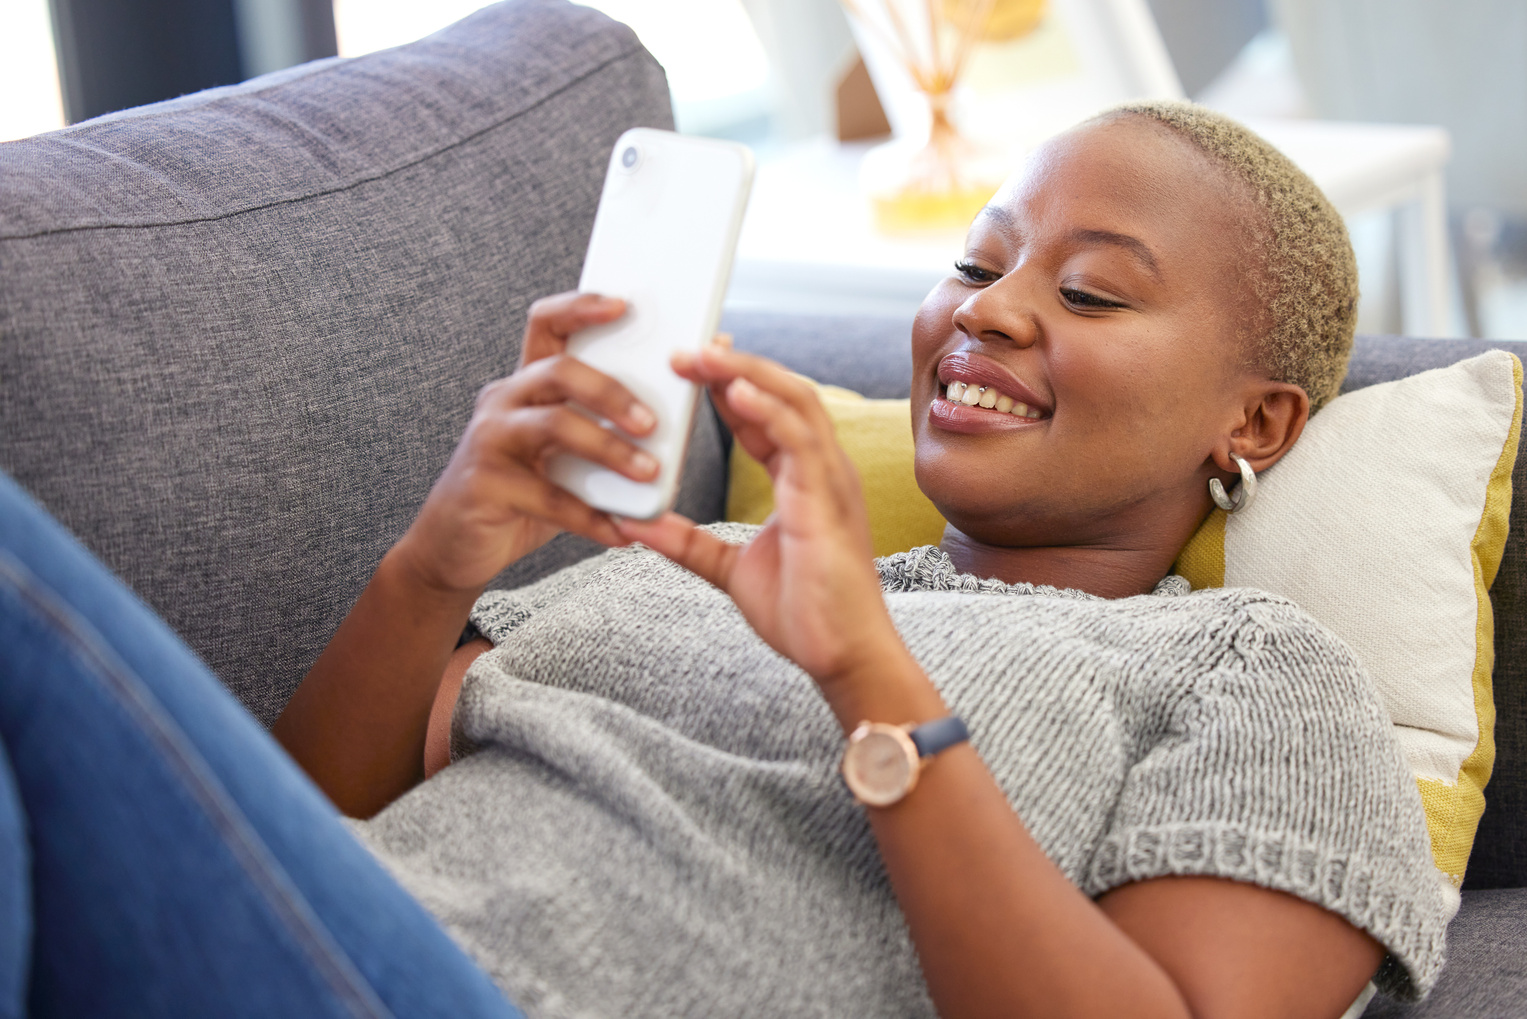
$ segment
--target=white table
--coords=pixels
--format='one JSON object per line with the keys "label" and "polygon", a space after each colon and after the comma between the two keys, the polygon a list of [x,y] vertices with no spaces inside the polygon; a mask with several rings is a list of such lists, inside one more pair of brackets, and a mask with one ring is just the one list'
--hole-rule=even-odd
{"label": "white table", "polygon": [[[821,139],[799,144],[760,164],[739,245],[727,307],[801,313],[912,315],[928,290],[947,274],[962,250],[963,232],[902,239],[879,234],[872,225],[867,199],[857,189],[858,164],[868,146]],[[1345,217],[1391,208],[1399,213],[1398,246],[1404,331],[1413,336],[1446,336],[1451,326],[1451,286],[1443,175],[1451,151],[1447,131],[1432,127],[1283,120],[1249,124],[1309,173]]]}

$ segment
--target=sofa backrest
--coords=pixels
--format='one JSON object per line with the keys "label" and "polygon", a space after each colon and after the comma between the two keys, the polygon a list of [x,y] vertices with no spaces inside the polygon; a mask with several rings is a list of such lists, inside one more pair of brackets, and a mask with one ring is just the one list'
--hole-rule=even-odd
{"label": "sofa backrest", "polygon": [[[1496,764],[1486,794],[1487,804],[1466,874],[1465,888],[1527,887],[1527,456],[1519,456],[1513,474],[1513,499],[1508,543],[1491,595],[1494,610],[1496,661],[1493,676],[1497,721],[1495,730]],[[732,312],[721,325],[734,335],[737,347],[777,359],[793,369],[827,384],[844,386],[876,398],[904,398],[909,394],[911,369],[910,319],[800,317],[757,312]],[[1494,347],[1527,354],[1520,344],[1465,340],[1426,340],[1388,336],[1358,336],[1343,392],[1454,363]]]}
{"label": "sofa backrest", "polygon": [[[629,126],[672,126],[665,74],[625,26],[563,0],[514,0],[409,46],[352,60],[329,60],[0,146],[0,464],[162,614],[263,722],[273,720],[387,549],[406,528],[464,426],[479,387],[515,367],[526,308],[533,298],[576,287],[609,152]],[[506,585],[587,553],[579,540],[559,539],[499,581]],[[700,517],[717,513],[721,480],[686,489],[684,508]],[[694,442],[701,451],[720,448],[708,414]]]}

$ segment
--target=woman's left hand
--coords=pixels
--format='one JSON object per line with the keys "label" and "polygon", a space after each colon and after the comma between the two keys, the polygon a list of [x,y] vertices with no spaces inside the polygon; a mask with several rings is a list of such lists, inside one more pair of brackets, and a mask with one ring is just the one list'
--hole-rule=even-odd
{"label": "woman's left hand", "polygon": [[616,524],[624,536],[645,544],[728,592],[754,630],[772,647],[811,674],[835,708],[847,708],[836,695],[892,662],[901,663],[909,657],[887,613],[874,564],[867,517],[855,467],[837,442],[833,425],[811,385],[772,362],[714,343],[695,355],[676,354],[672,366],[681,376],[708,386],[714,405],[744,449],[767,469],[774,486],[775,511],[760,532],[746,545],[736,546],[698,529],[692,522],[672,512],[653,521],[622,520]]}

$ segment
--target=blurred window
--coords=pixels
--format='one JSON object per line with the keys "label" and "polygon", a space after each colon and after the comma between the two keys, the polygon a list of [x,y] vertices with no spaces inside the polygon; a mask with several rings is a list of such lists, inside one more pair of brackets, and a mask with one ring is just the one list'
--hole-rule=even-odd
{"label": "blurred window", "polygon": [[0,142],[63,127],[64,117],[47,0],[3,0],[0,4]]}
{"label": "blurred window", "polygon": [[[678,128],[689,133],[750,137],[766,132],[769,103],[767,59],[740,0],[582,0],[585,4],[629,25],[667,72]],[[340,56],[352,56],[407,43],[446,26],[485,5],[484,0],[334,0],[334,11]]]}

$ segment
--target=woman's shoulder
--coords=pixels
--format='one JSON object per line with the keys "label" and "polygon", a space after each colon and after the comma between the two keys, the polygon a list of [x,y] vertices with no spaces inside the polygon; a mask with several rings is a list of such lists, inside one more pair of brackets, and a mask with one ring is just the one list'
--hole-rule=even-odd
{"label": "woman's shoulder", "polygon": [[1246,661],[1284,662],[1298,669],[1290,678],[1312,678],[1310,666],[1362,677],[1363,669],[1355,653],[1346,642],[1297,603],[1283,596],[1254,588],[1224,587],[1191,590],[1177,600],[1180,611],[1196,621],[1216,621],[1226,628],[1223,636]]}
{"label": "woman's shoulder", "polygon": [[1175,676],[1163,678],[1160,691],[1197,704],[1226,698],[1270,730],[1284,725],[1288,708],[1295,704],[1317,710],[1338,729],[1388,739],[1390,724],[1376,687],[1351,646],[1299,605],[1285,597],[1258,589],[1229,587],[1190,590],[1184,580],[1180,593],[1167,597],[1146,595],[1130,599],[1118,608],[1149,621],[1140,628],[1152,638],[1140,647],[1140,655],[1176,662]]}
{"label": "woman's shoulder", "polygon": [[1272,707],[1300,702],[1318,703],[1344,726],[1375,731],[1390,729],[1377,689],[1355,652],[1344,640],[1299,605],[1285,597],[1258,589],[1226,587],[1190,590],[1176,597],[1130,599],[1157,619],[1153,628],[1163,644],[1169,644],[1205,667],[1185,671],[1181,693],[1196,698],[1207,692],[1232,693],[1242,703]]}

